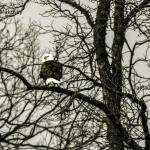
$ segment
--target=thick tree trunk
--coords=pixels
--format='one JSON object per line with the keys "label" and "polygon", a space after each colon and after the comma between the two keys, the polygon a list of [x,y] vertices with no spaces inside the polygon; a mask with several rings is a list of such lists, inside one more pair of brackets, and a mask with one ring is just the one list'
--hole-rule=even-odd
{"label": "thick tree trunk", "polygon": [[[109,149],[112,150],[124,150],[123,140],[123,136],[120,131],[117,127],[118,126],[114,126],[114,124],[112,124],[111,120],[107,119],[107,138],[109,142]],[[114,95],[107,91],[108,90],[103,89],[103,94],[104,102],[106,102],[108,107],[111,111],[111,112],[115,114],[116,117],[119,121],[120,117],[120,102],[118,100],[117,96]]]}
{"label": "thick tree trunk", "polygon": [[[114,39],[112,47],[112,56],[113,60],[111,65],[109,64],[107,51],[106,50],[106,43],[105,45],[106,37],[105,39],[108,18],[110,11],[110,0],[100,0],[99,6],[98,7],[95,25],[94,30],[94,42],[96,51],[97,61],[99,72],[101,78],[101,82],[103,85],[103,99],[105,103],[111,111],[117,118],[119,121],[120,119],[120,112],[121,106],[120,108],[121,97],[117,95],[117,92],[122,92],[122,67],[121,63],[122,55],[122,50],[124,42],[124,35],[125,31],[124,24],[124,0],[116,0],[115,2],[114,23]],[[118,128],[108,119],[107,122],[107,136],[109,143],[109,149],[112,150],[124,150],[123,137]],[[115,94],[109,90],[108,89],[108,88],[114,90],[112,91],[117,91],[116,94]]]}

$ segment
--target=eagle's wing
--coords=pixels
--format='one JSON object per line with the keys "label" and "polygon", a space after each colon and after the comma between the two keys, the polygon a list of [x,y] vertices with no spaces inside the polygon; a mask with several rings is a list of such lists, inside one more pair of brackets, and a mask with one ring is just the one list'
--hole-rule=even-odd
{"label": "eagle's wing", "polygon": [[53,74],[55,79],[60,80],[62,77],[62,64],[58,62],[54,62],[53,67]]}
{"label": "eagle's wing", "polygon": [[46,62],[42,64],[40,73],[40,77],[44,79],[45,80],[48,78],[52,76],[52,71],[51,67],[52,69],[52,65],[50,62],[49,64],[47,60]]}

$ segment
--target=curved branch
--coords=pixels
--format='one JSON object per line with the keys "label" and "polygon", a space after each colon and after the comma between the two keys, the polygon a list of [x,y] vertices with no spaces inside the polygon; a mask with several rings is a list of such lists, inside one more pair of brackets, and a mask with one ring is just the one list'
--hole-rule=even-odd
{"label": "curved branch", "polygon": [[142,2],[137,6],[133,9],[131,11],[127,16],[125,20],[125,24],[127,25],[136,14],[140,11],[142,11],[140,10],[148,6],[147,5],[149,2],[150,4],[150,0],[143,0],[143,2]]}
{"label": "curved branch", "polygon": [[0,71],[6,72],[11,74],[17,77],[26,85],[27,89],[31,87],[32,86],[23,76],[16,72],[10,69],[6,68],[4,68],[0,66]]}
{"label": "curved branch", "polygon": [[75,98],[83,100],[83,101],[88,103],[98,108],[104,112],[109,119],[110,119],[114,126],[118,127],[118,128],[123,135],[124,139],[124,140],[129,146],[135,150],[142,150],[142,148],[132,139],[128,133],[123,127],[116,117],[108,108],[105,104],[95,99],[96,98],[89,97],[81,93],[76,92],[66,89],[64,89],[60,87],[54,87],[56,86],[51,87],[45,86],[41,86],[31,85],[23,76],[16,72],[10,69],[6,68],[0,67],[0,71],[3,71],[11,74],[17,77],[24,83],[27,88],[27,90],[42,90],[51,91],[59,93],[62,93],[67,95],[72,96]]}
{"label": "curved branch", "polygon": [[50,91],[54,92],[61,93],[65,94],[69,96],[74,96],[72,97],[80,99],[88,103],[93,105],[94,106],[95,106],[104,112],[105,112],[105,114],[109,117],[112,122],[117,125],[118,123],[117,119],[116,118],[112,113],[107,107],[105,104],[93,98],[87,96],[83,94],[79,93],[75,91],[67,90],[69,89],[64,89],[60,87],[56,87],[54,86],[50,87],[46,86],[40,86],[32,85],[20,74],[10,69],[6,68],[0,67],[0,71],[3,71],[11,74],[15,76],[21,80],[27,88],[27,90],[43,90]]}
{"label": "curved branch", "polygon": [[133,95],[128,93],[122,93],[121,95],[130,99],[132,102],[137,104],[140,105],[141,109],[139,115],[141,118],[142,125],[145,137],[145,147],[148,148],[149,148],[150,135],[148,125],[148,118],[146,117],[146,113],[147,107],[144,101],[141,101],[136,98],[137,97]]}
{"label": "curved branch", "polygon": [[83,14],[84,14],[85,17],[89,25],[93,28],[94,27],[94,23],[89,13],[89,11],[82,7],[74,1],[70,0],[59,0],[59,1],[67,4],[73,7],[74,8],[75,8],[81,12]]}
{"label": "curved branch", "polygon": [[95,80],[91,78],[84,73],[78,68],[73,66],[65,65],[62,66],[76,70],[80,73],[82,74],[80,75],[82,75],[88,80],[92,82],[94,82],[92,83],[96,86],[102,87],[103,85]]}
{"label": "curved branch", "polygon": [[0,71],[3,71],[11,74],[19,78],[24,84],[27,88],[27,90],[43,90],[50,91],[54,92],[61,93],[65,94],[69,96],[73,96],[75,98],[80,99],[98,108],[104,112],[115,125],[118,125],[119,122],[118,121],[114,114],[111,112],[105,104],[93,98],[87,96],[83,94],[79,93],[75,91],[67,90],[69,89],[64,89],[60,87],[56,87],[54,86],[50,87],[46,86],[40,86],[32,85],[20,74],[10,69],[6,68],[0,67]]}

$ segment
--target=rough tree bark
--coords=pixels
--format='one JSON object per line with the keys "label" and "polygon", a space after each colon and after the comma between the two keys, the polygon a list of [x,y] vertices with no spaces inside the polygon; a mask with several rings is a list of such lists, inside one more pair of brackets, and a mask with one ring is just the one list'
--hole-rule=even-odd
{"label": "rough tree bark", "polygon": [[[121,96],[118,95],[107,90],[106,87],[112,89],[121,93],[122,91],[122,68],[121,64],[122,56],[122,47],[123,49],[125,31],[124,24],[124,5],[125,1],[123,0],[116,0],[115,2],[114,23],[114,39],[112,47],[112,68],[111,68],[108,60],[108,56],[105,43],[106,43],[106,37],[105,39],[108,19],[108,17],[110,13],[110,5],[111,1],[105,0],[100,0],[97,12],[96,21],[94,31],[94,36],[97,60],[97,63],[99,67],[99,72],[101,79],[102,84],[106,86],[103,87],[103,97],[104,101],[108,107],[115,115],[118,119],[119,121],[120,117],[120,109]],[[123,138],[121,132],[112,124],[111,120],[108,120],[107,123],[108,128],[107,131],[107,135],[110,145],[110,149],[115,150],[122,150],[124,149],[123,142]]]}
{"label": "rough tree bark", "polygon": [[[94,38],[95,50],[97,59],[97,63],[99,68],[99,73],[101,78],[101,82],[104,86],[103,87],[103,98],[104,102],[112,112],[112,114],[113,112],[119,121],[120,119],[120,115],[121,105],[120,107],[121,99],[122,97],[118,94],[116,93],[122,93],[122,63],[121,65],[122,59],[122,52],[123,46],[125,42],[125,33],[129,22],[133,16],[135,16],[138,11],[146,6],[149,2],[149,1],[144,0],[138,7],[138,8],[133,9],[125,19],[124,12],[125,4],[125,0],[115,0],[114,3],[115,7],[114,8],[114,19],[113,17],[114,25],[113,24],[114,37],[113,42],[111,50],[112,56],[112,60],[111,64],[109,63],[108,56],[105,43],[106,43],[106,31],[108,20],[110,13],[111,0],[99,0],[99,5],[97,10],[96,21],[94,28]],[[123,140],[124,138],[121,133],[116,126],[112,124],[111,120],[108,119],[107,122],[107,137],[109,141],[110,147],[111,150],[123,150],[124,148]],[[145,143],[146,147],[146,150],[150,149],[148,142],[148,140],[147,139]],[[112,91],[117,91],[116,92],[112,92],[106,88],[113,89]],[[147,128],[146,132],[146,134],[148,130]]]}

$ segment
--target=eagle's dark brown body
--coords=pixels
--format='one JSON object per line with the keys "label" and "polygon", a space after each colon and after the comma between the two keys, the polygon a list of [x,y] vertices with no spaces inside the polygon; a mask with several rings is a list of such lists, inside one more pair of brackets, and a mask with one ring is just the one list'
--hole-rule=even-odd
{"label": "eagle's dark brown body", "polygon": [[44,78],[42,79],[46,81],[47,78],[53,78],[59,81],[60,81],[60,80],[62,77],[62,64],[56,61],[53,60],[47,61],[42,64],[40,74],[40,78]]}

